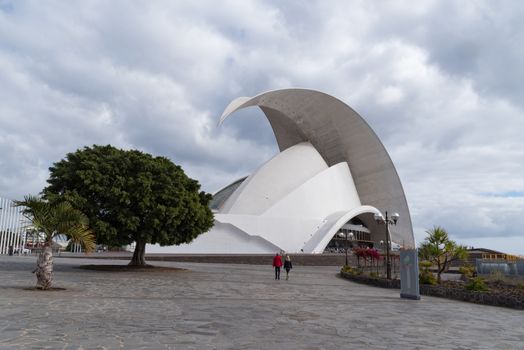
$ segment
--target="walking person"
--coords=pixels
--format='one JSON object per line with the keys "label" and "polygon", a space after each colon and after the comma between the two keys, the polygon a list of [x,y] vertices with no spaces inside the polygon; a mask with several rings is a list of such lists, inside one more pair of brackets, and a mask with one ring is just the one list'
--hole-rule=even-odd
{"label": "walking person", "polygon": [[275,270],[275,280],[280,280],[280,269],[283,264],[282,265],[282,260],[280,255],[277,252],[273,260],[273,266]]}
{"label": "walking person", "polygon": [[285,262],[284,260],[284,265],[283,265],[286,272],[286,280],[290,279],[289,278],[289,273],[292,268],[292,264],[291,259],[289,255],[286,255]]}

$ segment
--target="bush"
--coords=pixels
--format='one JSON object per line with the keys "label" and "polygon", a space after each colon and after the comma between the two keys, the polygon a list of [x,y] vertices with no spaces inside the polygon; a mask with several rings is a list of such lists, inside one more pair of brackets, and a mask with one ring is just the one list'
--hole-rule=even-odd
{"label": "bush", "polygon": [[419,275],[419,283],[422,284],[431,285],[435,285],[437,284],[437,280],[433,273],[429,271],[427,272],[421,272]]}
{"label": "bush", "polygon": [[517,286],[518,289],[520,289],[524,290],[524,283],[518,283]]}
{"label": "bush", "polygon": [[467,278],[471,278],[475,276],[476,270],[474,266],[467,264],[465,264],[459,268],[459,272],[465,277]]}
{"label": "bush", "polygon": [[377,272],[373,271],[369,273],[369,277],[372,278],[379,278],[379,274]]}
{"label": "bush", "polygon": [[354,268],[348,265],[346,265],[341,268],[341,272],[350,274],[355,275],[360,275],[363,273],[362,269],[356,268]]}
{"label": "bush", "polygon": [[345,265],[341,268],[341,272],[348,273],[349,273],[353,274],[354,272],[353,268],[351,266]]}
{"label": "bush", "polygon": [[467,284],[466,284],[465,288],[472,291],[488,291],[489,289],[486,285],[484,279],[480,277],[474,277],[476,278],[471,278]]}
{"label": "bush", "polygon": [[434,275],[429,269],[431,266],[431,262],[427,261],[423,261],[419,263],[420,270],[419,273],[419,283],[422,284],[426,284],[433,285],[437,284],[437,280]]}

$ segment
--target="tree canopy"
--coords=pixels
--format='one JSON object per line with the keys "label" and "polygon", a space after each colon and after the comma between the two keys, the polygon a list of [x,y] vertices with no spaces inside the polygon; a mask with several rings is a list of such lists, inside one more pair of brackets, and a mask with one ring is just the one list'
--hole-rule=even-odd
{"label": "tree canopy", "polygon": [[177,245],[190,242],[200,234],[210,229],[213,224],[213,215],[208,206],[211,195],[200,190],[199,182],[188,177],[180,167],[164,157],[155,157],[137,150],[122,150],[109,145],[105,146],[93,145],[69,154],[50,168],[49,186],[44,189],[44,195],[51,201],[67,200],[88,216],[91,227],[96,235],[98,243],[112,245],[125,245],[136,242],[135,250],[131,265],[144,265],[145,243],[165,245]]}

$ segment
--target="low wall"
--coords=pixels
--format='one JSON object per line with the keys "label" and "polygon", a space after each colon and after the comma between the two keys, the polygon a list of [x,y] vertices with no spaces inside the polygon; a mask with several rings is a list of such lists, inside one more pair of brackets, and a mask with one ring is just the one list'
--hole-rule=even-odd
{"label": "low wall", "polygon": [[344,272],[339,273],[343,278],[359,283],[376,286],[378,287],[396,289],[400,289],[400,279],[394,279],[388,280],[384,278],[374,278],[363,275],[356,275]]}
{"label": "low wall", "polygon": [[[247,254],[240,254],[224,255],[218,254],[206,255],[158,254],[146,254],[145,258],[147,262],[162,261],[190,262],[203,263],[238,264],[271,265],[274,255],[270,254],[257,254],[253,255]],[[299,266],[343,266],[345,263],[345,254],[290,254],[293,264]],[[110,251],[105,253],[93,253],[88,255],[81,253],[61,253],[59,257],[70,258],[110,259],[117,260],[131,260],[132,254],[128,252],[116,253]],[[356,264],[356,258],[353,256],[348,256],[350,263]]]}
{"label": "low wall", "polygon": [[[274,255],[165,255],[159,256],[151,254],[152,255],[146,255],[146,261],[173,261],[186,262],[209,263],[238,264],[271,265]],[[301,266],[343,266],[345,262],[345,255],[331,254],[313,255],[305,254],[295,255],[289,254],[294,265]]]}
{"label": "low wall", "polygon": [[[463,285],[457,285],[453,286],[447,285],[425,285],[421,284],[419,290],[421,295],[438,297],[487,305],[507,307],[517,309],[524,309],[524,299],[516,295],[500,292],[489,291],[483,292],[473,291],[465,289]],[[400,289],[400,280],[388,280],[381,278],[372,278],[367,276],[355,275],[349,273],[341,272],[340,277],[356,282],[384,288]]]}
{"label": "low wall", "polygon": [[462,288],[450,288],[445,286],[433,285],[420,285],[420,294],[429,296],[442,297],[450,299],[470,302],[487,305],[508,307],[518,309],[524,309],[524,300],[518,297],[511,295],[487,291],[485,292],[473,291]]}

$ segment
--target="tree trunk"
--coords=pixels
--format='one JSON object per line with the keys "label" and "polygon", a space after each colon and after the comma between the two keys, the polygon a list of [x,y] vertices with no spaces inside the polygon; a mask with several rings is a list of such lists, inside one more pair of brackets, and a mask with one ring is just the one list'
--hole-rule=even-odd
{"label": "tree trunk", "polygon": [[145,258],[145,249],[146,243],[143,241],[136,241],[136,244],[132,259],[129,264],[131,266],[144,266],[146,265]]}
{"label": "tree trunk", "polygon": [[441,284],[441,275],[442,271],[441,269],[441,265],[440,261],[437,261],[437,280],[438,284]]}
{"label": "tree trunk", "polygon": [[46,244],[43,249],[39,254],[37,261],[37,267],[35,271],[37,278],[37,284],[41,289],[46,290],[50,288],[52,284],[53,270],[53,264],[52,247]]}

